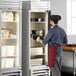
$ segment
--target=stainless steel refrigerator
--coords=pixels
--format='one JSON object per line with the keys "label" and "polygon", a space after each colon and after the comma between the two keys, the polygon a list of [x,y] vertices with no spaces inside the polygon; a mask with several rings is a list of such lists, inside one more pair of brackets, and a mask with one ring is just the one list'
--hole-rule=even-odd
{"label": "stainless steel refrigerator", "polygon": [[24,60],[22,60],[23,76],[45,76],[45,75],[47,76],[51,75],[48,73],[50,73],[49,70],[50,72],[48,65],[47,67],[48,63],[48,45],[45,45],[45,46],[38,42],[37,43],[36,39],[39,35],[42,40],[43,38],[47,33],[50,26],[49,25],[49,15],[51,14],[50,10],[39,10],[41,11],[35,10],[31,10],[31,5],[30,1],[22,1],[22,52],[23,50],[22,55],[22,59]]}
{"label": "stainless steel refrigerator", "polygon": [[17,0],[14,1],[10,0],[2,0],[0,8],[0,76],[22,76],[22,70],[21,57],[22,41],[21,43],[22,39],[21,38],[22,33],[21,29],[22,31],[22,15],[21,2]]}

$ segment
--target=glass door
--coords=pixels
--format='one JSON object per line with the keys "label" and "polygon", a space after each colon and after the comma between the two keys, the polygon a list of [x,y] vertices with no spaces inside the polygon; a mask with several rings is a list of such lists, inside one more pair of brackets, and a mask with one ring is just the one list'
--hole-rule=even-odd
{"label": "glass door", "polygon": [[46,34],[48,30],[48,23],[47,18],[48,20],[47,16],[48,17],[47,15],[49,15],[45,12],[38,12],[30,11],[30,65],[33,66],[39,66],[46,65],[47,59],[46,61],[47,57],[46,59],[47,55],[48,49],[47,45],[45,46],[42,44],[38,42],[36,41],[38,40],[36,40],[38,36],[42,39],[43,39]]}
{"label": "glass door", "polygon": [[1,67],[2,69],[6,68],[10,68],[19,67],[19,12],[17,11],[2,11],[1,16]]}

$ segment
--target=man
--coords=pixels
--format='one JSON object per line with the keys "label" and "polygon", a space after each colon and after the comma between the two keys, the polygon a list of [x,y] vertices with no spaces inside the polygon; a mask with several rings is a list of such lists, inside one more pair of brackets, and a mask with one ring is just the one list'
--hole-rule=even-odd
{"label": "man", "polygon": [[[59,70],[60,66],[59,68],[60,64],[60,59],[63,55],[63,51],[61,47],[63,45],[61,44],[66,44],[67,42],[67,36],[64,30],[63,28],[62,30],[62,28],[58,26],[58,21],[61,20],[61,16],[57,15],[51,15],[50,18],[50,23],[51,27],[47,34],[43,40],[41,40],[39,36],[37,39],[37,41],[45,45],[46,44],[48,43],[50,47],[51,45],[54,46],[52,45],[57,46],[58,46],[56,53],[55,60],[56,58],[55,65],[54,67],[51,67],[52,71],[52,75],[55,76],[60,76],[60,71]],[[56,64],[56,62],[57,62],[57,63]]]}

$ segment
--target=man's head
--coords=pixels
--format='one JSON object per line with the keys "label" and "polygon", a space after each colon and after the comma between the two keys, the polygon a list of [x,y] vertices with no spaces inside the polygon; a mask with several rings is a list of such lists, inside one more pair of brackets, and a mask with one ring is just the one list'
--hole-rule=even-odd
{"label": "man's head", "polygon": [[53,25],[57,25],[59,20],[61,20],[61,16],[57,15],[51,15],[50,18],[50,24]]}

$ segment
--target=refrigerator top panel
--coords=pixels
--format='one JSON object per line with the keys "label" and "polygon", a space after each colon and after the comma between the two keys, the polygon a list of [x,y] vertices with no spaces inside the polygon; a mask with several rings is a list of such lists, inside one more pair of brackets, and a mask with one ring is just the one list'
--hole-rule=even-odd
{"label": "refrigerator top panel", "polygon": [[15,2],[19,2],[21,0],[1,0],[4,1]]}
{"label": "refrigerator top panel", "polygon": [[16,10],[21,9],[21,1],[17,0],[13,1],[15,0],[5,0],[1,1],[1,9],[4,10]]}
{"label": "refrigerator top panel", "polygon": [[40,11],[45,10],[50,10],[50,1],[38,1],[34,0],[36,1],[31,1],[31,10],[36,10]]}

